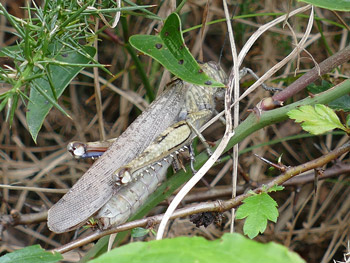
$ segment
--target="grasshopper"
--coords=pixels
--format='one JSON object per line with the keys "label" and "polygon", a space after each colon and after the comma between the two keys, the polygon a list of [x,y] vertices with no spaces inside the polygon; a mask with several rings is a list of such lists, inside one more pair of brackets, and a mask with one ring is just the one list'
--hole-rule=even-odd
{"label": "grasshopper", "polygon": [[[82,225],[100,210],[99,217],[104,221],[108,205],[114,207],[110,202],[114,202],[112,197],[124,192],[131,191],[140,192],[142,181],[137,179],[144,177],[145,171],[150,167],[156,175],[165,174],[166,157],[172,158],[172,154],[188,144],[195,135],[200,135],[197,131],[212,115],[215,109],[215,99],[223,96],[224,88],[204,87],[190,84],[176,78],[159,97],[126,129],[124,133],[115,140],[112,145],[77,182],[48,212],[48,226],[53,232],[60,233],[72,230]],[[202,70],[215,80],[226,83],[226,75],[215,62],[210,62],[202,65]],[[104,226],[108,226],[112,223],[124,220],[117,220],[121,214],[112,216]],[[77,145],[71,146],[70,151],[79,154],[84,154]],[[138,204],[143,203],[147,196],[138,195]],[[133,211],[120,213],[125,217]],[[136,200],[126,200],[131,204],[135,204]],[[161,179],[155,179],[155,187]],[[143,181],[147,184],[152,180],[148,179]]]}

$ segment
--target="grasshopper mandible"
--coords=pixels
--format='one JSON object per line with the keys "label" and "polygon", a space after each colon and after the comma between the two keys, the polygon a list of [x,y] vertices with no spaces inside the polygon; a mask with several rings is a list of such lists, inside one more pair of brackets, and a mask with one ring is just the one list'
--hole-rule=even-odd
{"label": "grasshopper mandible", "polygon": [[[169,86],[125,131],[122,135],[118,137],[112,145],[77,182],[48,212],[48,226],[53,232],[60,233],[72,230],[82,225],[99,210],[105,211],[105,207],[113,195],[117,196],[122,189],[139,191],[140,181],[134,181],[143,174],[143,170],[154,163],[164,163],[164,159],[191,141],[195,134],[200,135],[197,131],[211,116],[215,109],[215,99],[223,96],[223,88],[205,87],[190,84],[178,79],[174,79]],[[216,63],[210,62],[202,65],[203,71],[214,79],[226,83],[226,75]],[[164,174],[165,164],[155,168],[155,173]],[[107,222],[116,222],[117,215]],[[143,196],[138,199],[146,200],[147,196]],[[135,203],[135,200],[127,200],[131,203]],[[103,222],[104,213],[100,214]]]}

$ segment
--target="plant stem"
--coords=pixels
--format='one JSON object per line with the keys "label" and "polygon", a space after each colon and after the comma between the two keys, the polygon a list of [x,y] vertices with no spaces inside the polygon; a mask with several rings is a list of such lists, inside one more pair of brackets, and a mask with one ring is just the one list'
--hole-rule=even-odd
{"label": "plant stem", "polygon": [[330,57],[326,59],[317,66],[316,66],[301,77],[295,81],[288,87],[282,91],[274,95],[272,98],[275,101],[282,101],[282,102],[291,97],[302,90],[306,88],[306,86],[313,82],[321,76],[331,71],[335,68],[345,63],[350,60],[350,46],[348,46]]}

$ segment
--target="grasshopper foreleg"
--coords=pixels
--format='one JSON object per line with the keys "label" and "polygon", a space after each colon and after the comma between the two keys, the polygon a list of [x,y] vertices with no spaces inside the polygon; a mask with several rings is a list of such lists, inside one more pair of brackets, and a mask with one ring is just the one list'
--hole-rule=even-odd
{"label": "grasshopper foreleg", "polygon": [[[240,70],[240,78],[241,78],[247,74],[249,73],[251,75],[257,80],[260,78],[254,73],[254,71],[249,68],[245,68],[245,67]],[[263,83],[261,85],[265,90],[273,92],[281,91],[283,89],[278,88],[270,87]]]}

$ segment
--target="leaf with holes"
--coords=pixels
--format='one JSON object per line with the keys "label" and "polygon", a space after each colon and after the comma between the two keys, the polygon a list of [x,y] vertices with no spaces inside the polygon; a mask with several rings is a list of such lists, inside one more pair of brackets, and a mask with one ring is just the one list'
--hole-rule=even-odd
{"label": "leaf with holes", "polygon": [[184,42],[181,30],[181,24],[179,16],[175,13],[172,13],[166,20],[160,34],[156,36],[152,35],[135,35],[130,37],[129,41],[132,46],[138,50],[152,57],[160,63],[172,73],[183,80],[191,83],[203,86],[224,87],[225,85],[210,78],[200,69],[200,67],[189,51]]}
{"label": "leaf with holes", "polygon": [[244,233],[250,238],[256,237],[259,233],[263,233],[265,230],[267,225],[267,221],[269,220],[276,223],[278,216],[277,203],[266,193],[262,193],[260,194],[256,194],[245,199],[242,204],[237,210],[236,219],[241,219],[246,218],[243,229]]}
{"label": "leaf with holes", "polygon": [[289,118],[293,119],[297,122],[301,123],[302,128],[306,131],[312,134],[318,135],[337,128],[344,130],[347,130],[340,121],[338,117],[332,109],[324,105],[320,104],[313,105],[315,106],[308,105],[302,106],[297,109],[294,109],[288,112]]}

